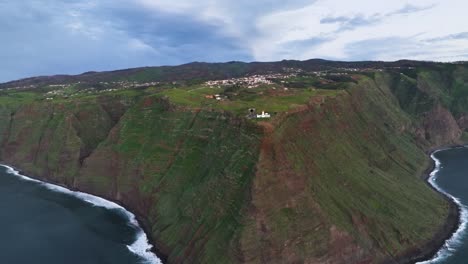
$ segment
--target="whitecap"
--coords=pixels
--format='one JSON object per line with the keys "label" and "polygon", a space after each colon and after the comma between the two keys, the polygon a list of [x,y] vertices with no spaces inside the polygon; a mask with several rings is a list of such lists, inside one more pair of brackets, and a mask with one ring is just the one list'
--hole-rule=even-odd
{"label": "whitecap", "polygon": [[41,185],[52,191],[58,192],[73,196],[82,200],[92,205],[93,206],[105,208],[111,210],[118,210],[125,214],[130,224],[134,226],[137,231],[136,240],[131,245],[127,245],[128,250],[145,260],[144,264],[162,264],[162,261],[151,251],[152,245],[150,244],[147,236],[139,225],[136,216],[118,204],[107,200],[100,197],[85,193],[76,191],[72,191],[64,187],[57,185],[40,181],[21,174],[18,171],[11,167],[6,165],[0,164],[0,166],[7,168],[7,173],[14,175],[23,180],[36,183]]}
{"label": "whitecap", "polygon": [[453,255],[460,246],[462,242],[462,238],[466,232],[468,223],[468,207],[463,204],[460,199],[448,193],[439,186],[436,181],[438,176],[438,172],[442,169],[440,160],[435,157],[435,154],[446,149],[435,151],[431,156],[435,163],[435,168],[430,174],[428,181],[437,191],[445,195],[450,199],[457,205],[461,212],[460,217],[460,223],[457,230],[453,233],[451,237],[447,240],[443,246],[436,254],[432,259],[425,261],[416,263],[419,264],[433,264],[440,263],[444,260]]}

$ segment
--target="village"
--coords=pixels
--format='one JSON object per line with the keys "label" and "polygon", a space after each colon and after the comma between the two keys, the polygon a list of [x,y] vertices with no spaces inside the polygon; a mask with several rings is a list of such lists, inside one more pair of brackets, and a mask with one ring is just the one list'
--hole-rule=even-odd
{"label": "village", "polygon": [[160,82],[144,82],[144,83],[124,81],[119,81],[115,82],[99,82],[100,85],[116,87],[120,87],[125,89],[134,88],[146,87],[155,86],[160,84]]}
{"label": "village", "polygon": [[288,79],[296,77],[300,75],[319,77],[334,76],[345,76],[359,72],[380,72],[384,69],[364,68],[366,69],[352,68],[337,68],[332,70],[304,72],[302,69],[290,68],[285,68],[282,70],[286,73],[275,73],[260,75],[254,75],[237,78],[233,78],[220,80],[212,80],[205,82],[206,86],[219,88],[229,86],[237,85],[242,86],[249,88],[256,88],[263,85],[270,85],[275,83],[278,79],[280,83],[284,83]]}
{"label": "village", "polygon": [[245,86],[248,88],[255,88],[261,85],[269,85],[274,84],[273,79],[285,79],[297,76],[297,74],[293,73],[291,74],[276,74],[258,75],[254,75],[245,77],[222,80],[207,81],[205,84],[210,87],[217,87],[219,88],[225,86],[240,85]]}

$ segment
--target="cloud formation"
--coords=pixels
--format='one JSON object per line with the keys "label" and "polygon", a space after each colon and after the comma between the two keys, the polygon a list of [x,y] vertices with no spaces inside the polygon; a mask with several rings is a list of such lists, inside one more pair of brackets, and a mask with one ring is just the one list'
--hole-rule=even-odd
{"label": "cloud formation", "polygon": [[3,64],[0,81],[37,75],[66,73],[73,74],[93,70],[108,70],[141,66],[170,65],[199,61],[268,60],[320,58],[342,60],[387,60],[412,59],[449,61],[468,59],[468,21],[463,17],[468,4],[461,0],[446,1],[436,0],[400,0],[377,2],[369,0],[297,0],[289,1],[267,0],[240,0],[236,1],[224,0],[178,0],[26,0],[20,1],[0,0],[0,31],[2,38],[0,45],[0,59]]}

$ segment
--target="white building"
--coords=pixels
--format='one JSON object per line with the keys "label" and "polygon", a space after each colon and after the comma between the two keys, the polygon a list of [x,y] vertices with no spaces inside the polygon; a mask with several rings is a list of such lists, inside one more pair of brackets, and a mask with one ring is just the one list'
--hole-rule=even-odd
{"label": "white building", "polygon": [[266,118],[270,118],[272,116],[268,113],[264,113],[266,112],[262,111],[262,114],[257,114],[257,118],[262,119]]}

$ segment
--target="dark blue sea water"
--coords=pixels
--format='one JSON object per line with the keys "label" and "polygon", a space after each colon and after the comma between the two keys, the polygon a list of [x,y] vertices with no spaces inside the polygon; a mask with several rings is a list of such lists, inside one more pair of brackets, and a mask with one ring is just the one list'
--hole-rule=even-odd
{"label": "dark blue sea water", "polygon": [[39,263],[50,264],[100,264],[141,263],[160,263],[156,256],[147,250],[150,246],[147,241],[146,236],[138,225],[133,215],[118,205],[94,196],[73,192],[63,188],[29,179],[20,175],[11,168],[0,166],[0,263],[23,264]]}
{"label": "dark blue sea water", "polygon": [[430,182],[435,188],[451,197],[462,209],[461,220],[461,224],[459,228],[452,238],[447,241],[445,246],[440,250],[436,257],[432,260],[420,263],[429,264],[468,264],[468,234],[467,230],[468,216],[468,185],[468,148],[457,148],[439,151],[433,154],[432,157],[436,162],[436,168],[431,175]]}

